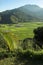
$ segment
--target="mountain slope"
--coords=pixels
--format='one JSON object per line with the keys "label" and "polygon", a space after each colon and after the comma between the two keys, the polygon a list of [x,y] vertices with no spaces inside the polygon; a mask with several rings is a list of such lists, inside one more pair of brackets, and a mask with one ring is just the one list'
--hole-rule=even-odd
{"label": "mountain slope", "polygon": [[30,15],[39,19],[42,21],[43,21],[43,8],[38,7],[40,6],[34,5],[26,5],[24,6],[19,8],[19,9],[29,15],[30,13]]}
{"label": "mountain slope", "polygon": [[[42,16],[43,9],[42,9],[36,5],[27,5],[20,7],[16,9],[4,11],[5,12],[0,12],[0,23],[2,24],[6,24],[7,23],[8,24],[21,22],[31,22],[35,21],[33,22],[37,21],[35,22],[39,21],[43,21],[43,14]],[[40,13],[40,14],[39,15],[39,13]]]}

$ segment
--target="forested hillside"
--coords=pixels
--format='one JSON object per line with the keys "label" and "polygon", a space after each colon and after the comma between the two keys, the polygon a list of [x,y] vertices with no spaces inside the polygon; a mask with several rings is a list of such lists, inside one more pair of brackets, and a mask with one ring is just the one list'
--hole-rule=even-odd
{"label": "forested hillside", "polygon": [[43,9],[36,5],[26,5],[15,9],[3,11],[4,12],[0,12],[0,23],[2,24],[6,24],[7,23],[8,24],[21,22],[36,22],[43,21]]}

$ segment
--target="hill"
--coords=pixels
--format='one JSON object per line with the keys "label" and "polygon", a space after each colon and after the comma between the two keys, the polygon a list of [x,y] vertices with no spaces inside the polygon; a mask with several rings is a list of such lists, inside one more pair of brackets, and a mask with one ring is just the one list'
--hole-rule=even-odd
{"label": "hill", "polygon": [[1,12],[0,13],[0,24],[8,24],[21,22],[32,22],[43,21],[43,9],[36,5],[27,5],[14,9]]}

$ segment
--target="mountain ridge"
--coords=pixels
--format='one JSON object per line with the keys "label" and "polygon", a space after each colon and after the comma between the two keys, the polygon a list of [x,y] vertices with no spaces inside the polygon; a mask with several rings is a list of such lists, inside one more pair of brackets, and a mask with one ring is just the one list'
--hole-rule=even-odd
{"label": "mountain ridge", "polygon": [[43,21],[43,8],[38,7],[40,6],[34,5],[26,5],[24,6],[10,10],[5,10],[7,11],[0,12],[0,23],[3,24],[11,24],[9,23],[13,24],[12,23],[25,22],[34,22],[32,21],[36,22],[39,21]]}

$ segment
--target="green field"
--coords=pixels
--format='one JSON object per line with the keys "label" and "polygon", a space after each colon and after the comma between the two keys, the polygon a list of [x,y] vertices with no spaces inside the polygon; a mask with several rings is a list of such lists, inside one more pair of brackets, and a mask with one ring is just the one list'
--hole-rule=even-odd
{"label": "green field", "polygon": [[[26,38],[33,38],[34,36],[33,30],[38,27],[42,27],[43,25],[43,23],[41,22],[32,22],[28,23],[24,23],[12,24],[8,25],[10,24],[2,24],[4,25],[0,24],[0,35],[4,40],[8,47],[9,47],[10,51],[14,51],[14,49],[16,49],[20,48],[19,45],[20,44],[19,40],[24,40]],[[12,58],[13,60],[9,60],[10,58],[2,60],[0,60],[0,62],[1,64],[0,65],[5,65],[4,64],[5,63],[5,64],[6,65],[6,64],[8,61],[8,65],[14,65],[13,62],[14,64],[14,58]],[[6,52],[6,49],[0,48],[0,52]],[[33,52],[37,55],[39,53],[40,56],[41,52],[43,55],[43,51],[39,52],[37,54],[37,52]],[[0,39],[1,39],[1,38],[0,37]],[[11,63],[10,64],[10,62],[11,62]],[[22,65],[22,64],[21,63],[21,65]],[[4,62],[4,61],[5,61],[5,62]]]}
{"label": "green field", "polygon": [[0,23],[0,34],[4,37],[2,38],[6,38],[5,39],[8,44],[10,48],[11,49],[15,47],[16,46],[17,47],[18,42],[19,44],[19,40],[22,40],[26,38],[33,38],[34,35],[33,30],[38,27],[42,27],[43,25],[42,21],[41,23],[39,22],[33,22],[31,23],[25,23],[13,24],[8,25],[7,23],[7,25],[5,24],[1,25]]}

